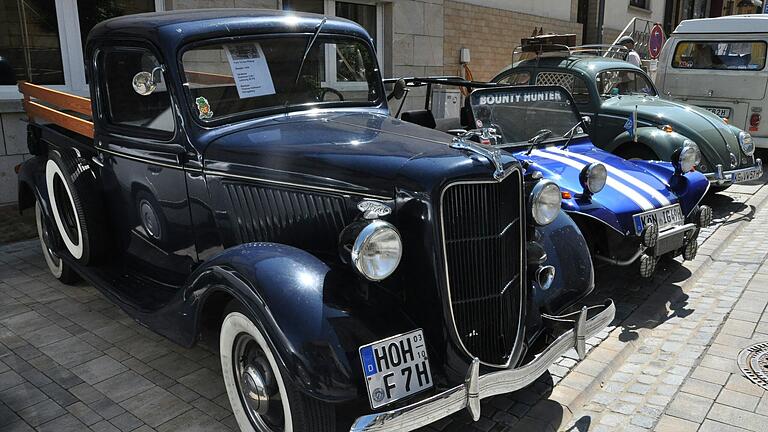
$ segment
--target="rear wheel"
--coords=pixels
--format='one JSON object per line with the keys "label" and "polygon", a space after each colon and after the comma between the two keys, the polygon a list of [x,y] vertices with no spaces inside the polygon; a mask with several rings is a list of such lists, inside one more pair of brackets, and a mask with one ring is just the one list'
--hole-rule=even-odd
{"label": "rear wheel", "polygon": [[285,371],[279,364],[261,329],[240,308],[227,308],[231,311],[226,314],[221,329],[219,346],[223,377],[234,416],[241,430],[245,432],[291,432],[295,431],[326,432],[334,430],[335,425],[333,409],[320,402],[306,396],[293,387],[291,380],[284,379]]}
{"label": "rear wheel", "polygon": [[65,284],[72,284],[79,280],[78,274],[53,251],[54,235],[49,226],[40,206],[39,202],[36,202],[35,209],[35,214],[37,229],[45,261],[51,273],[56,279]]}

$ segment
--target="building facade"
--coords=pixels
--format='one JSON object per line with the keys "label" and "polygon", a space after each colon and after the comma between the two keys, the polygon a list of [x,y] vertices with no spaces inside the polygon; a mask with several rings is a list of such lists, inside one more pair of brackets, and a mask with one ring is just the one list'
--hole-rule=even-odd
{"label": "building facade", "polygon": [[[574,33],[580,43],[585,35],[591,37],[597,32],[590,29],[600,0],[100,0],[3,0],[0,7],[0,114],[0,205],[11,204],[18,200],[14,167],[26,158],[26,123],[15,81],[25,80],[88,97],[88,89],[83,64],[83,44],[88,31],[97,23],[108,18],[132,13],[199,8],[266,8],[313,12],[343,17],[356,21],[366,28],[375,41],[384,77],[454,74],[460,71],[460,51],[468,48],[471,58],[468,65],[475,79],[486,80],[512,62],[512,53],[522,37],[528,36],[537,28],[545,32]],[[657,10],[663,10],[664,0],[604,0],[606,4],[605,25],[607,42],[624,27],[631,16],[657,16]]]}

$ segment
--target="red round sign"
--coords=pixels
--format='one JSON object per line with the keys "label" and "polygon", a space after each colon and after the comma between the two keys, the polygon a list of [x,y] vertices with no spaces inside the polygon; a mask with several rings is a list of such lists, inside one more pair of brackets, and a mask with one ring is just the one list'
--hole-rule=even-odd
{"label": "red round sign", "polygon": [[665,37],[663,29],[659,23],[655,24],[650,33],[649,40],[649,54],[652,59],[657,59],[665,42]]}

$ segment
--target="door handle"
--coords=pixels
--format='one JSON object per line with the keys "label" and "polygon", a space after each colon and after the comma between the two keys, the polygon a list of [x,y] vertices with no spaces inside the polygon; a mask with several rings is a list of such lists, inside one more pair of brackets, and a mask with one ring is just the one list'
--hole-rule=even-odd
{"label": "door handle", "polygon": [[91,161],[98,166],[102,168],[104,167],[103,157],[101,153],[98,154],[98,155],[91,158]]}

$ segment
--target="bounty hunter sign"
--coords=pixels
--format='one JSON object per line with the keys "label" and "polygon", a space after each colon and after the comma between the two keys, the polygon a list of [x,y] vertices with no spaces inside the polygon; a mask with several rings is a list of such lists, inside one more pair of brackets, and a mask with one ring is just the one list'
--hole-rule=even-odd
{"label": "bounty hunter sign", "polygon": [[508,143],[525,142],[543,130],[550,130],[553,137],[562,135],[571,129],[580,119],[572,100],[566,89],[558,86],[517,86],[480,89],[474,91],[470,96],[470,100],[476,128],[493,127],[502,135],[502,141]]}

